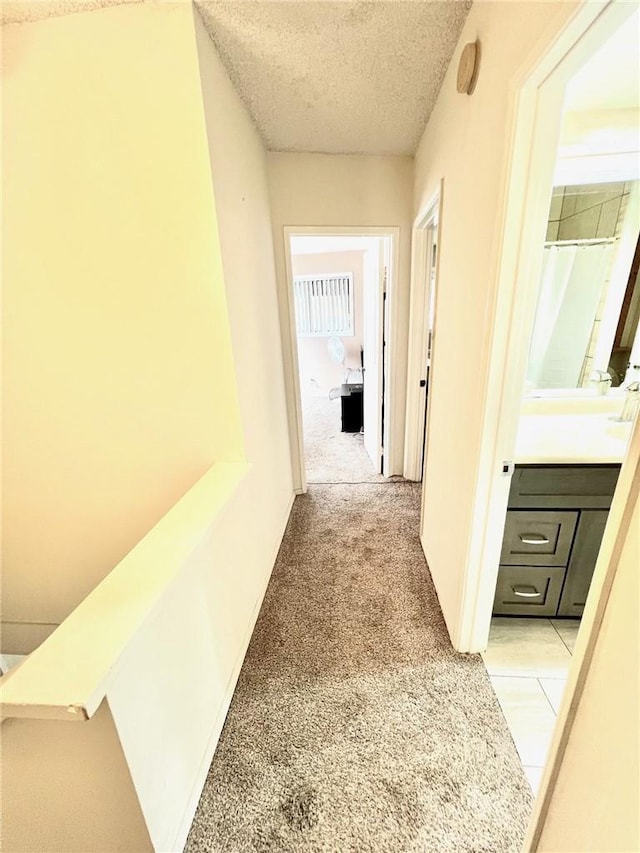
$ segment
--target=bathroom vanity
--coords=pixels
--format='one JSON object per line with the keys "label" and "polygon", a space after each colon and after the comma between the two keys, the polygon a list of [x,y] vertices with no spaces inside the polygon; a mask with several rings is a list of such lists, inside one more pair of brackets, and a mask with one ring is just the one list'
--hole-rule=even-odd
{"label": "bathroom vanity", "polygon": [[[639,183],[635,175],[625,182],[613,182],[593,171],[588,181],[553,187],[526,373],[525,396],[522,402],[514,456],[515,470],[512,476],[493,612],[500,615],[581,617],[631,430],[631,422],[640,403],[640,254],[638,206]],[[612,199],[620,198],[615,215],[600,215],[613,208]]]}
{"label": "bathroom vanity", "polygon": [[511,487],[493,613],[502,615],[541,616],[581,616],[591,581],[621,465],[602,465],[524,465],[516,466]]}
{"label": "bathroom vanity", "polygon": [[566,405],[555,401],[538,401],[522,411],[516,446],[515,469],[512,478],[493,611],[495,615],[581,617],[584,608],[631,427],[611,420],[611,412],[620,402],[602,401],[600,410],[593,411],[593,402],[573,401]]}

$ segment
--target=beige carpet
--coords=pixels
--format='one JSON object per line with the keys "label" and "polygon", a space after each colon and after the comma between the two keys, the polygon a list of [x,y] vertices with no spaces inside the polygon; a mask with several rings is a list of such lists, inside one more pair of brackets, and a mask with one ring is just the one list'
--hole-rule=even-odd
{"label": "beige carpet", "polygon": [[303,396],[302,401],[303,412],[305,463],[308,483],[338,483],[385,482],[385,478],[378,473],[364,447],[364,436],[360,433],[341,433],[341,399],[331,400],[326,396]]}
{"label": "beige carpet", "polygon": [[463,656],[453,653],[418,539],[419,490],[410,483],[314,486],[296,502],[186,846],[187,853],[239,853],[280,851],[324,853],[499,853],[520,850],[532,796],[480,656]]}

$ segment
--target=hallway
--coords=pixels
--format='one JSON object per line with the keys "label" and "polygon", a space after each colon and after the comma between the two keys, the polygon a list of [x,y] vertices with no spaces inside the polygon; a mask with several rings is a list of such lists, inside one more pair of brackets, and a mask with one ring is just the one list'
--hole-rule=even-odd
{"label": "hallway", "polygon": [[418,539],[419,487],[409,482],[387,482],[356,485],[311,485],[307,494],[297,499],[186,846],[187,853],[210,851],[435,851],[519,851],[531,806],[531,793],[480,656],[456,656],[451,647]]}

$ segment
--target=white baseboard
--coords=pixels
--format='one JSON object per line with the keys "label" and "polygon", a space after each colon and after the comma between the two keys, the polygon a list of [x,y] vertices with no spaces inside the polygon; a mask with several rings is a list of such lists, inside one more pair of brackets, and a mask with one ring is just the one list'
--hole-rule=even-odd
{"label": "white baseboard", "polygon": [[[296,494],[293,493],[287,505],[277,542],[272,552],[261,590],[257,597],[233,671],[226,688],[224,696],[213,726],[205,752],[174,843],[171,848],[171,853],[181,853],[184,849],[187,839],[206,779],[229,708],[237,682],[271,576],[284,535]],[[158,851],[158,853],[167,853],[167,851]]]}

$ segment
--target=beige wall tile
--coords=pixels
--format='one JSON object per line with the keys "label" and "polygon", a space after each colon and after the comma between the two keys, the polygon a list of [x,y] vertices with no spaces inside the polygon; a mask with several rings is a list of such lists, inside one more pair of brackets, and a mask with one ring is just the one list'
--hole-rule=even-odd
{"label": "beige wall tile", "polygon": [[563,240],[568,240],[587,239],[595,236],[597,230],[600,213],[599,207],[595,207],[561,220],[559,226],[558,239]]}
{"label": "beige wall tile", "polygon": [[564,192],[564,188],[560,190],[554,190],[552,196],[549,214],[549,222],[559,220],[561,216]]}
{"label": "beige wall tile", "polygon": [[600,215],[596,232],[596,237],[612,237],[615,235],[618,222],[622,196],[619,196],[602,204],[600,210]]}
{"label": "beige wall tile", "polygon": [[550,221],[547,226],[546,241],[551,242],[558,240],[559,221]]}

